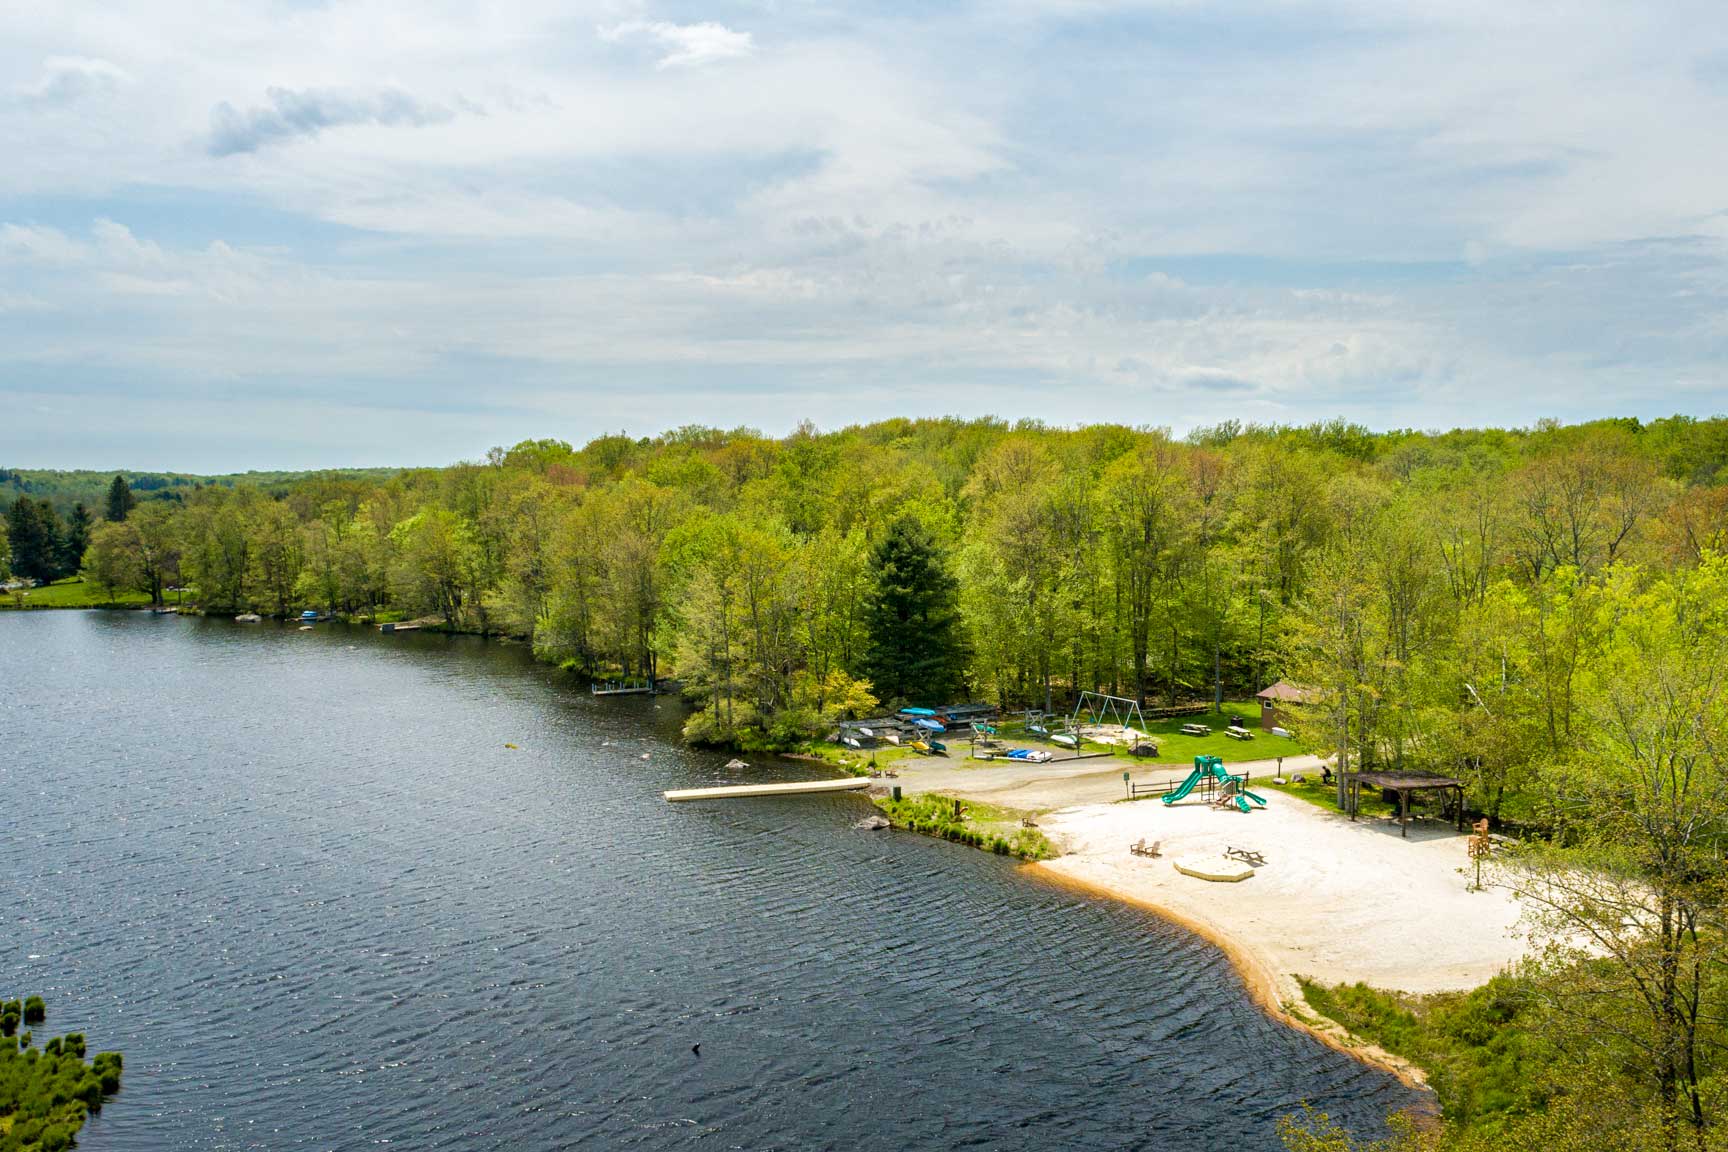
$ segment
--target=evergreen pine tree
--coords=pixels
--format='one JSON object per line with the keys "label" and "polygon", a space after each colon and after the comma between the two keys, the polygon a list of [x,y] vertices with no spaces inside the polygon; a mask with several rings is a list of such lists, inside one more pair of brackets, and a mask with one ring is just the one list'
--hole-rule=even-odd
{"label": "evergreen pine tree", "polygon": [[951,702],[962,687],[967,653],[960,626],[957,581],[946,569],[929,529],[910,516],[897,519],[871,552],[871,567],[874,583],[868,609],[870,641],[865,668],[878,699],[902,704],[932,705]]}
{"label": "evergreen pine tree", "polygon": [[7,516],[12,556],[11,567],[16,574],[49,583],[61,575],[61,531],[58,517],[49,501],[35,501],[26,496],[19,496],[14,502]]}
{"label": "evergreen pine tree", "polygon": [[62,574],[69,575],[77,573],[82,566],[83,558],[89,545],[93,519],[85,505],[79,501],[74,507],[60,542],[59,568]]}
{"label": "evergreen pine tree", "polygon": [[112,522],[123,522],[136,504],[136,499],[124,475],[116,474],[109,487],[106,499],[106,519]]}

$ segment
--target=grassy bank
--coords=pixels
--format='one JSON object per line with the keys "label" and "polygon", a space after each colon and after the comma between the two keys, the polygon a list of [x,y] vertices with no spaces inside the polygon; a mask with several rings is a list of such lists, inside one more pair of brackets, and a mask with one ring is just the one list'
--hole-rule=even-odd
{"label": "grassy bank", "polygon": [[926,794],[898,800],[880,796],[874,802],[896,827],[1027,860],[1049,859],[1057,854],[1054,847],[1040,830],[1022,825],[1027,813],[935,794]]}
{"label": "grassy bank", "polygon": [[71,577],[51,584],[30,589],[8,592],[0,596],[0,609],[77,608],[126,608],[147,607],[152,602],[146,593],[102,589],[80,577]]}
{"label": "grassy bank", "polygon": [[1425,1069],[1449,1125],[1489,1135],[1511,1119],[1539,1109],[1545,1103],[1537,1086],[1543,1060],[1520,1018],[1526,1010],[1523,983],[1503,975],[1472,991],[1415,996],[1379,990],[1361,984],[1329,986],[1302,980],[1303,993],[1312,1008],[1359,1036]]}

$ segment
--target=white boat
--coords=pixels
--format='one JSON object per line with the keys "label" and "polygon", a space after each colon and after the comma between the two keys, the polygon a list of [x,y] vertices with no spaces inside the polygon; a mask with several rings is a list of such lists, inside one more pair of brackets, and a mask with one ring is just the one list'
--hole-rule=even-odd
{"label": "white boat", "polygon": [[260,622],[261,618],[258,614],[249,612],[238,615],[234,618],[236,622],[253,623]]}
{"label": "white boat", "polygon": [[1078,738],[1070,734],[1056,734],[1051,737],[1052,741],[1065,747],[1072,748],[1078,748]]}

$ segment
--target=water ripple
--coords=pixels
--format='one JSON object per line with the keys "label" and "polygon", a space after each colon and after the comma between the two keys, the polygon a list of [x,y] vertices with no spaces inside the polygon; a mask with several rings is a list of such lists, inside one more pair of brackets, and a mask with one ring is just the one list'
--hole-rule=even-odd
{"label": "water ripple", "polygon": [[[1369,1127],[1409,1095],[1392,1081],[1266,1019],[1216,949],[1144,913],[1041,883],[999,858],[918,837],[852,831],[863,800],[821,795],[743,804],[666,806],[661,788],[725,780],[724,758],[682,748],[673,702],[592,700],[515,647],[425,635],[390,637],[326,627],[311,632],[139,614],[45,613],[0,615],[0,786],[15,803],[0,849],[11,921],[0,992],[45,994],[54,1027],[128,1052],[126,1090],[80,1137],[87,1152],[163,1149],[497,1148],[998,1149],[1276,1149],[1275,1119],[1306,1100]],[[768,765],[759,778],[795,778],[803,765]]]}

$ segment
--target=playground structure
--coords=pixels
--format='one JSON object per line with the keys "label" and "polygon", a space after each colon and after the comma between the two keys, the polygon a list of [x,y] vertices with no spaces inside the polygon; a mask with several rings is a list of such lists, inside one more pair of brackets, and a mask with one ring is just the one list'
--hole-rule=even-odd
{"label": "playground structure", "polygon": [[1046,737],[1059,745],[1078,750],[1084,740],[1120,747],[1133,756],[1157,756],[1158,744],[1147,732],[1145,715],[1137,699],[1082,690],[1067,721],[1065,731]]}
{"label": "playground structure", "polygon": [[1248,774],[1230,774],[1219,757],[1203,755],[1194,758],[1194,767],[1186,779],[1162,796],[1163,804],[1169,805],[1182,801],[1199,788],[1204,799],[1218,807],[1232,806],[1245,813],[1253,811],[1254,807],[1265,808],[1265,799],[1247,789]]}

